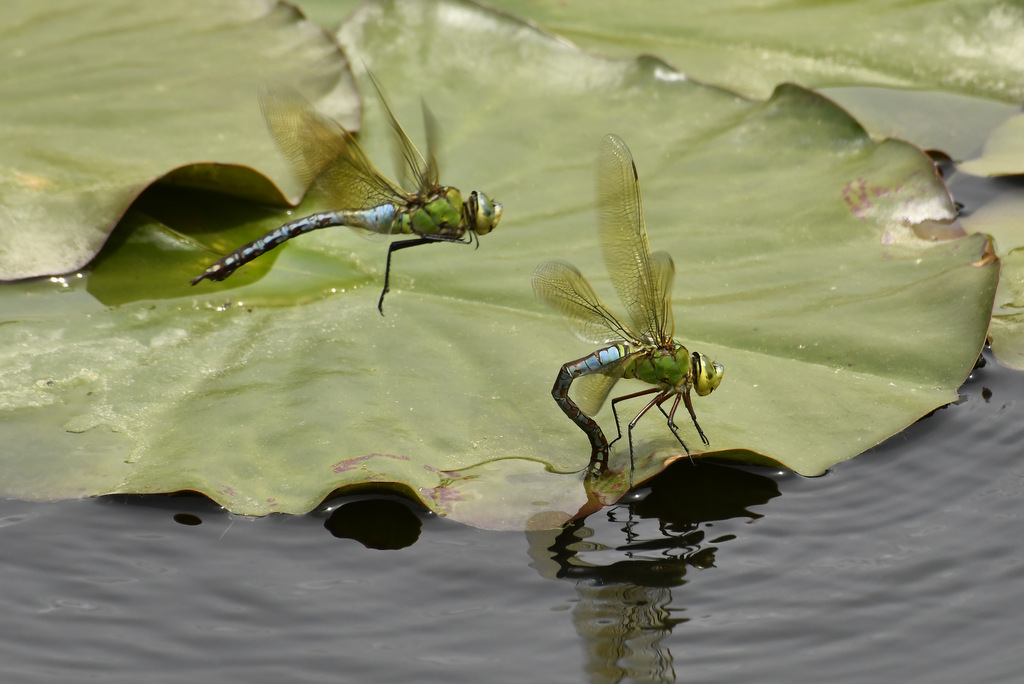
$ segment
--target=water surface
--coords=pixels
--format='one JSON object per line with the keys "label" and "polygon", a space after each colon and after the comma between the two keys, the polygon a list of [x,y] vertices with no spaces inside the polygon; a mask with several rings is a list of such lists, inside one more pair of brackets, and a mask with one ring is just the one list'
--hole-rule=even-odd
{"label": "water surface", "polygon": [[0,502],[0,613],[5,617],[0,649],[0,679],[12,682],[319,682],[604,682],[608,681],[779,682],[1013,682],[1024,668],[1024,553],[1021,542],[1024,466],[1020,412],[1024,381],[990,360],[961,390],[962,401],[937,412],[875,449],[814,480],[764,469],[680,463],[630,500],[559,532],[525,534],[478,531],[437,517],[393,497],[348,497],[311,516],[250,519],[231,516],[200,497],[120,497],[53,503]]}

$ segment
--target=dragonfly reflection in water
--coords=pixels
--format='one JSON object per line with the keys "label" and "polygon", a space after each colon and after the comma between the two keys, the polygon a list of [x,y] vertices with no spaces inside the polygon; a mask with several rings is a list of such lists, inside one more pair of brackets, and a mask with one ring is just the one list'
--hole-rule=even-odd
{"label": "dragonfly reflection in water", "polygon": [[423,110],[428,145],[426,161],[396,119],[372,73],[371,78],[389,119],[394,139],[394,150],[402,182],[401,186],[380,173],[351,134],[336,121],[319,113],[295,91],[287,88],[264,88],[260,94],[261,109],[271,137],[298,177],[330,205],[340,209],[316,213],[287,223],[220,259],[192,281],[193,286],[204,279],[218,281],[226,279],[238,268],[291,238],[317,229],[334,226],[348,226],[367,236],[401,234],[417,236],[391,243],[388,250],[383,289],[377,305],[381,315],[384,297],[388,293],[392,253],[408,247],[443,242],[477,243],[477,236],[489,233],[499,223],[503,205],[492,201],[482,192],[472,191],[465,202],[459,189],[440,185],[438,167],[434,154],[436,122],[424,103]]}
{"label": "dragonfly reflection in water", "polygon": [[[725,368],[675,340],[671,296],[675,271],[672,259],[664,250],[651,254],[646,231],[638,175],[629,149],[617,135],[605,136],[600,152],[598,180],[600,240],[606,267],[632,324],[626,325],[608,309],[576,267],[559,260],[540,263],[532,277],[535,294],[565,318],[574,334],[586,342],[609,345],[582,358],[562,365],[551,392],[560,409],[588,435],[592,446],[591,470],[602,474],[607,468],[609,444],[594,418],[619,378],[637,379],[656,386],[613,399],[612,404],[618,435],[615,441],[622,437],[616,406],[621,401],[651,394],[655,395],[628,424],[627,432],[630,449],[630,483],[633,475],[633,429],[641,417],[655,406],[666,416],[670,430],[689,455],[675,422],[676,411],[682,399],[705,446],[709,443],[697,421],[690,398],[691,388],[704,397],[719,387]],[[569,387],[579,377],[575,401],[569,397]],[[674,399],[668,413],[661,405],[670,399]]]}

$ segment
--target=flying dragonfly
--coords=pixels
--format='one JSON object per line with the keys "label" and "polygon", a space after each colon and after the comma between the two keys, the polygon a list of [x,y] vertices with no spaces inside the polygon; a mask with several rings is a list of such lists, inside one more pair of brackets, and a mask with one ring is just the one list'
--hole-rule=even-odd
{"label": "flying dragonfly", "polygon": [[317,229],[345,225],[368,237],[374,234],[415,236],[389,244],[383,287],[377,306],[383,316],[383,298],[388,292],[393,252],[418,245],[451,242],[478,245],[478,236],[491,232],[501,219],[503,205],[474,190],[465,200],[458,189],[440,184],[438,167],[434,153],[437,126],[434,118],[423,103],[428,152],[426,161],[396,119],[376,79],[369,74],[387,114],[393,132],[394,154],[398,162],[401,185],[381,174],[349,131],[332,119],[316,111],[301,95],[289,88],[264,88],[260,94],[261,110],[272,139],[297,176],[330,205],[340,209],[312,214],[289,222],[223,257],[190,282],[194,285],[204,279],[218,282],[229,277],[235,270],[291,238]]}
{"label": "flying dragonfly", "polygon": [[[668,427],[689,456],[674,419],[677,409],[682,400],[704,445],[710,444],[698,423],[690,397],[691,388],[700,396],[707,396],[719,386],[724,372],[723,366],[696,352],[692,353],[675,338],[671,299],[675,270],[669,253],[662,251],[651,253],[645,226],[638,175],[628,146],[616,135],[605,136],[600,151],[598,181],[600,238],[605,265],[632,324],[627,324],[610,311],[578,269],[563,261],[545,261],[536,268],[532,281],[535,294],[563,317],[575,335],[584,341],[607,346],[561,367],[551,392],[561,410],[588,435],[592,448],[590,469],[602,474],[607,468],[609,443],[593,416],[598,412],[619,378],[637,379],[655,386],[616,398],[611,401],[618,434],[613,443],[622,437],[616,406],[619,402],[647,395],[654,395],[627,426],[630,455],[630,482],[633,474],[633,427],[651,408],[658,407],[667,419]],[[579,377],[576,402],[569,396],[570,385]],[[668,412],[661,405],[672,399]]]}

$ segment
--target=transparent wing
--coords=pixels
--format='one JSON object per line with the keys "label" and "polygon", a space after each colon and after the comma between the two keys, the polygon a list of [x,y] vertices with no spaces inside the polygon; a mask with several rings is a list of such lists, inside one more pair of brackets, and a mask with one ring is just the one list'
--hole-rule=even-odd
{"label": "transparent wing", "polygon": [[407,193],[379,172],[350,133],[336,121],[319,113],[298,93],[291,88],[275,87],[261,90],[260,97],[261,109],[268,129],[274,142],[300,180],[313,186],[334,209],[359,209],[388,204],[395,204],[403,208],[407,203]]}
{"label": "transparent wing", "polygon": [[561,314],[574,334],[584,341],[601,344],[622,340],[637,343],[635,337],[614,314],[610,312],[581,273],[572,265],[559,261],[548,261],[540,264],[534,272],[532,283],[537,297]]}
{"label": "transparent wing", "polygon": [[382,103],[393,131],[392,150],[397,173],[403,186],[407,188],[415,188],[414,192],[423,195],[432,194],[439,185],[439,173],[433,150],[437,134],[436,119],[421,100],[428,143],[428,152],[429,164],[424,159],[396,118],[384,94],[382,87],[372,73],[367,71]]}
{"label": "transparent wing", "polygon": [[627,357],[621,361],[607,368],[606,372],[582,376],[574,381],[576,403],[585,414],[593,416],[599,412],[614,386],[621,377],[621,369],[632,357]]}
{"label": "transparent wing", "polygon": [[662,294],[662,310],[660,316],[660,330],[664,336],[660,341],[669,342],[674,334],[674,322],[672,306],[672,294],[674,283],[675,270],[673,261],[669,253],[662,251],[651,254],[651,265],[657,284],[657,288]]}
{"label": "transparent wing", "polygon": [[425,102],[421,98],[421,105],[424,121],[425,132],[427,144],[427,166],[425,171],[421,176],[418,187],[424,188],[429,184],[430,189],[439,185],[439,167],[435,156],[440,136],[440,130],[436,118]]}
{"label": "transparent wing", "polygon": [[658,343],[671,337],[666,316],[665,264],[660,262],[653,266],[644,220],[638,175],[629,149],[619,137],[611,134],[604,137],[599,157],[598,192],[600,233],[604,258],[613,283],[632,321],[636,335],[648,342]]}

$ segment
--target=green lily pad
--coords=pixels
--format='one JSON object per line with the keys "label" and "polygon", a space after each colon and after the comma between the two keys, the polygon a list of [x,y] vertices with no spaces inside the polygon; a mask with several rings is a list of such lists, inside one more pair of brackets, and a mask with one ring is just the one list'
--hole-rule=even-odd
{"label": "green lily pad", "polygon": [[[956,161],[977,157],[990,131],[1017,112],[1024,93],[1024,48],[1018,38],[1024,28],[1024,10],[999,1],[943,0],[899,4],[887,0],[853,3],[824,3],[758,2],[756,7],[743,0],[682,6],[670,0],[645,3],[640,11],[626,3],[546,3],[500,0],[495,5],[531,20],[598,53],[632,57],[645,53],[662,58],[690,77],[755,98],[766,98],[780,82],[795,82],[816,88],[849,111],[875,138],[901,138],[927,150],[940,150]],[[353,0],[304,0],[301,7],[322,26],[334,26],[360,3]],[[1001,165],[1014,162],[997,143],[992,150]]]}
{"label": "green lily pad", "polygon": [[69,4],[61,1],[9,0],[0,19],[0,123],[0,203],[5,209],[0,220],[0,280],[69,273],[91,261],[132,201],[155,179],[230,192],[245,197],[282,203],[280,191],[248,167],[259,165],[263,174],[286,181],[289,197],[300,194],[265,134],[255,97],[261,83],[285,80],[297,84],[350,126],[357,124],[359,108],[346,60],[327,34],[288,5],[251,0],[140,2],[129,0]]}
{"label": "green lily pad", "polygon": [[1024,212],[1024,198],[1017,183],[1006,183],[1004,190],[973,213],[963,219],[964,225],[970,229],[982,230],[992,237],[996,252],[1003,263],[989,333],[993,353],[1002,362],[1017,370],[1024,370],[1024,222],[1020,219]]}
{"label": "green lily pad", "polygon": [[886,137],[897,138],[910,142],[925,150],[940,150],[956,162],[976,157],[984,146],[991,132],[1017,113],[1019,107],[1000,102],[955,93],[856,86],[817,89],[820,93],[830,98],[849,112],[877,139]]}
{"label": "green lily pad", "polygon": [[[173,212],[174,202],[155,194],[131,216],[135,231],[83,278],[25,283],[3,291],[7,325],[0,326],[0,407],[10,437],[3,495],[40,498],[122,492],[201,491],[238,513],[307,512],[338,488],[368,486],[399,490],[451,518],[489,528],[545,528],[613,501],[628,490],[629,450],[614,446],[610,474],[584,480],[590,449],[586,436],[558,410],[549,393],[560,364],[589,353],[533,295],[529,278],[538,262],[561,257],[577,265],[614,309],[621,311],[603,269],[596,229],[594,178],[598,144],[608,131],[624,137],[638,164],[652,249],[670,252],[678,268],[674,293],[676,336],[726,366],[722,387],[694,406],[712,446],[693,455],[776,464],[813,476],[879,442],[956,396],[984,341],[998,272],[984,235],[961,236],[950,198],[929,160],[913,146],[895,141],[873,142],[857,122],[827,99],[796,86],[781,86],[767,102],[752,102],[687,80],[658,59],[613,60],[594,57],[515,19],[466,2],[406,1],[364,5],[339,31],[338,38],[355,65],[366,64],[389,90],[399,118],[420,141],[419,97],[427,99],[441,124],[441,181],[486,192],[506,205],[502,223],[474,249],[446,244],[397,253],[383,319],[376,311],[386,249],[341,227],[300,237],[217,284],[204,282],[182,294],[183,282],[208,264],[221,241],[202,217],[230,214],[215,196],[193,197],[203,212]],[[637,482],[685,456],[657,414],[645,416],[635,431]],[[388,127],[378,103],[368,102],[361,139],[373,159],[388,160]],[[239,210],[228,249],[287,220]],[[607,407],[596,419],[614,435]],[[686,424],[682,431],[692,447],[701,446]],[[292,216],[316,208],[307,201]],[[622,393],[640,388],[623,380]]]}
{"label": "green lily pad", "polygon": [[1024,370],[1024,248],[1018,248],[1001,257],[1003,264],[997,303],[991,323],[989,333],[993,352],[1000,361],[1017,370]]}
{"label": "green lily pad", "polygon": [[1024,114],[1018,114],[1006,120],[992,132],[986,143],[982,154],[959,165],[959,170],[973,175],[990,176],[1024,175]]}
{"label": "green lily pad", "polygon": [[622,56],[656,54],[689,76],[751,97],[766,98],[778,83],[792,81],[807,86],[868,85],[953,92],[1019,104],[1024,98],[1024,7],[997,0],[927,0],[907,3],[885,0],[821,3],[796,3],[785,0],[722,0],[712,3],[688,3],[685,8],[673,0],[649,0],[640,8],[630,3],[588,2],[537,3],[530,0],[495,0],[498,7],[530,19],[587,49]]}

